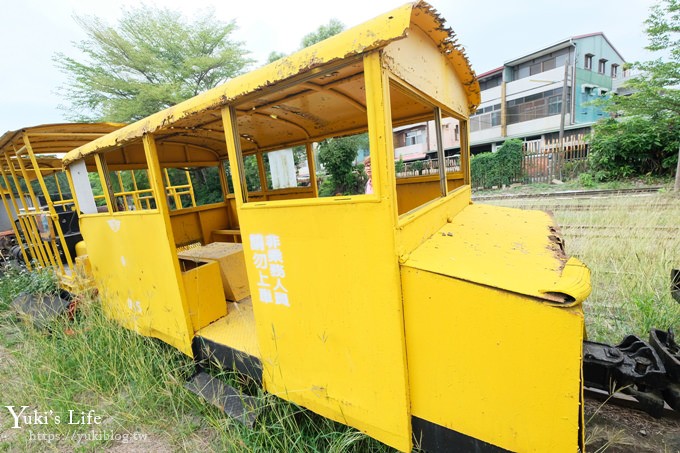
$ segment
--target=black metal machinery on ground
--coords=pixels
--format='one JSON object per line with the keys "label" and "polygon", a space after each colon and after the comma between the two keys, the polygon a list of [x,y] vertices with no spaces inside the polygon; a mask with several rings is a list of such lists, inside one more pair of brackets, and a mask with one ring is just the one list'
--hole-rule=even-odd
{"label": "black metal machinery on ground", "polygon": [[[616,346],[584,340],[583,353],[583,364],[584,386],[606,391],[610,394],[618,392],[630,395],[638,401],[642,409],[656,417],[660,417],[663,413],[666,404],[680,413],[680,346],[676,343],[674,331],[670,328],[666,331],[652,328],[648,342],[634,335],[627,336]],[[672,269],[671,274],[671,296],[680,303],[680,269]]]}

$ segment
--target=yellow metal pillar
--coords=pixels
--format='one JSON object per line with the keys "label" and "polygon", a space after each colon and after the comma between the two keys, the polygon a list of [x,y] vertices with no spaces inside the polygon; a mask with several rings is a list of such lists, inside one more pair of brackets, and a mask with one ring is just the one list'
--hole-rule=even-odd
{"label": "yellow metal pillar", "polygon": [[260,151],[257,151],[256,155],[258,168],[258,172],[260,179],[260,183],[261,191],[265,194],[264,199],[267,200],[269,199],[268,196],[269,187],[268,187],[266,175],[264,167],[264,157]]}
{"label": "yellow metal pillar", "polygon": [[240,143],[235,139],[237,130],[236,125],[236,113],[234,108],[230,106],[225,106],[222,110],[223,125],[225,134],[226,145],[231,169],[232,181],[234,188],[234,193],[238,195],[235,198],[237,209],[240,209],[244,201],[247,201],[247,188],[245,184],[245,176],[243,160],[239,158],[241,154],[240,149]]}
{"label": "yellow metal pillar", "polygon": [[186,170],[185,169],[185,174],[187,179],[187,183],[189,187],[189,194],[191,198],[192,203],[192,207],[196,207],[196,201],[195,199],[193,185],[191,179],[190,172]]}
{"label": "yellow metal pillar", "polygon": [[80,210],[78,201],[76,195],[75,188],[71,175],[70,170],[67,168],[65,172],[67,179],[67,181],[72,198],[71,199],[74,204],[76,212],[80,215]]}
{"label": "yellow metal pillar", "polygon": [[460,145],[461,155],[461,168],[464,173],[464,182],[467,186],[471,184],[471,177],[469,161],[470,157],[469,140],[469,133],[468,120],[460,120],[460,133],[461,141]]}
{"label": "yellow metal pillar", "polygon": [[[12,193],[12,189],[5,175],[5,172],[0,164],[0,174],[1,174],[5,184],[7,193],[2,193],[2,201],[6,211],[8,218],[10,221],[11,227],[21,251],[25,263],[29,270],[32,270],[30,262],[20,235],[15,222],[12,221],[11,216],[10,204],[7,202],[6,195],[9,195],[18,217],[19,210],[18,209]],[[23,234],[26,234],[25,230]]]}
{"label": "yellow metal pillar", "polygon": [[310,181],[310,185],[316,197],[318,197],[318,186],[316,178],[315,164],[315,160],[313,154],[313,149],[312,144],[308,142],[305,145],[306,154],[308,165]]}
{"label": "yellow metal pillar", "polygon": [[[53,227],[60,243],[69,268],[69,269],[73,269],[73,263],[63,234],[58,215],[54,207],[51,197],[47,188],[31,145],[27,134],[24,134],[24,141],[27,148],[29,157],[32,163],[39,184],[44,194],[50,216],[53,222]],[[59,269],[66,278],[67,276],[57,250],[56,249],[56,237],[53,246],[54,246]],[[61,191],[59,190],[60,195],[61,197]]]}
{"label": "yellow metal pillar", "polygon": [[115,212],[112,194],[112,190],[109,177],[108,176],[108,170],[105,161],[103,161],[100,154],[95,154],[94,156],[98,174],[99,176],[102,189],[106,203],[108,213]]}
{"label": "yellow metal pillar", "polygon": [[[57,267],[58,256],[55,258],[50,247],[46,245],[40,235],[36,215],[31,215],[27,210],[27,219],[33,223],[35,228],[34,235],[36,241],[35,245],[40,247],[47,259],[46,265]],[[26,182],[26,186],[30,197],[35,209],[35,213],[38,213],[40,209],[40,205],[37,197],[33,189],[26,169],[22,158],[17,157],[16,160],[19,165],[23,178]],[[26,146],[21,149],[25,150]]]}
{"label": "yellow metal pillar", "polygon": [[20,210],[13,197],[12,198],[17,216],[24,232],[24,238],[27,242],[30,253],[37,262],[40,267],[46,267],[47,259],[41,247],[36,242],[35,231],[29,217],[29,208],[23,191],[8,153],[4,152],[4,158],[20,199],[22,208],[24,209],[25,215],[21,215]]}
{"label": "yellow metal pillar", "polygon": [[226,173],[228,162],[226,159],[222,159],[219,164],[220,184],[222,189],[223,197],[222,196],[223,201],[227,201],[227,196],[229,193],[228,181],[227,178]]}
{"label": "yellow metal pillar", "polygon": [[53,173],[53,174],[55,181],[55,182],[59,196],[61,202],[65,201],[64,200],[63,194],[60,185],[58,175],[60,173]]}

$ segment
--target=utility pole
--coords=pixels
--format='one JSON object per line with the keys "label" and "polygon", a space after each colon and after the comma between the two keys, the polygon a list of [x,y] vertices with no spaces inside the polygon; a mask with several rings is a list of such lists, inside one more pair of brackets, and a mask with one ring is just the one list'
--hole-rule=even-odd
{"label": "utility pole", "polygon": [[507,116],[506,103],[506,83],[504,75],[502,75],[503,79],[501,83],[501,104],[500,102],[501,108],[501,137],[507,137],[507,119],[506,114]]}
{"label": "utility pole", "polygon": [[566,59],[564,69],[564,78],[562,90],[560,116],[560,125],[558,143],[558,160],[557,164],[559,169],[559,178],[562,179],[562,165],[564,150],[564,133],[565,125],[566,107],[566,103],[569,73],[569,59]]}
{"label": "utility pole", "polygon": [[676,169],[676,174],[675,178],[674,191],[676,192],[680,192],[680,148],[679,146],[678,157],[678,161]]}

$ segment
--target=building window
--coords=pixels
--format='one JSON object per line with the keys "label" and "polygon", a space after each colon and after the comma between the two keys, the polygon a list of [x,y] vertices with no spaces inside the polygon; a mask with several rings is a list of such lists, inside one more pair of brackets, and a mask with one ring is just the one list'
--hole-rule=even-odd
{"label": "building window", "polygon": [[493,127],[500,126],[501,121],[500,110],[500,103],[495,105],[478,109],[470,118],[470,128],[471,132],[475,132]]}
{"label": "building window", "polygon": [[405,145],[407,146],[412,145],[419,144],[424,142],[423,130],[421,129],[406,132],[405,137]]}
{"label": "building window", "polygon": [[592,68],[593,54],[586,54],[585,57],[584,68],[588,70],[592,70]]}
{"label": "building window", "polygon": [[613,78],[617,78],[618,76],[618,69],[619,65],[617,64],[612,64],[611,67],[611,77]]}
{"label": "building window", "polygon": [[[507,106],[507,125],[538,119],[548,116],[560,114],[562,106],[561,100],[562,98],[562,87],[508,101]],[[566,109],[565,113],[569,112],[570,98],[570,92],[567,91],[565,107]]]}
{"label": "building window", "polygon": [[502,77],[501,75],[497,75],[484,80],[480,80],[479,82],[481,91],[496,87],[501,85],[502,81]]}
{"label": "building window", "polygon": [[599,60],[598,69],[598,73],[603,74],[605,74],[605,67],[607,60],[605,59],[601,59]]}

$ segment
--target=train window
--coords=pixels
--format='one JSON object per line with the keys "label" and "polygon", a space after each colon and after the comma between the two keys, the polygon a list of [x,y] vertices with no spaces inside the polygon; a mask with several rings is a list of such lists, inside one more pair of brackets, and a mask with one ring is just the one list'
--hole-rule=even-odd
{"label": "train window", "polygon": [[263,161],[267,188],[273,190],[292,188],[308,184],[304,184],[302,179],[304,175],[309,175],[307,164],[306,152],[304,147],[297,147],[264,153],[264,157]]}
{"label": "train window", "polygon": [[248,194],[244,202],[357,195],[372,193],[365,167],[369,161],[365,86],[362,59],[345,66],[314,75],[282,89],[247,100],[234,108],[238,141],[243,158],[243,174]]}
{"label": "train window", "polygon": [[175,168],[165,168],[163,172],[164,174],[164,182],[170,210],[177,210],[206,205],[221,202],[224,200],[220,179],[219,166],[205,166],[203,167]]}
{"label": "train window", "polygon": [[113,195],[116,205],[116,211],[129,211],[155,209],[156,205],[154,200],[153,191],[150,186],[147,169],[138,169],[136,170],[122,170],[110,172],[109,177],[112,185]]}
{"label": "train window", "polygon": [[108,212],[106,197],[104,194],[104,189],[105,185],[102,182],[100,175],[95,171],[93,172],[89,172],[87,176],[94,196],[94,201],[97,208],[97,212]]}
{"label": "train window", "polygon": [[397,201],[399,214],[404,214],[446,194],[448,191],[445,172],[440,171],[440,158],[444,151],[443,131],[448,123],[442,117],[440,109],[393,80],[390,85],[390,96],[396,180],[397,184]]}
{"label": "train window", "polygon": [[322,175],[319,193],[319,197],[348,195],[373,194],[372,180],[370,182],[370,158],[367,133],[327,139],[320,142],[317,146],[319,160],[325,171]]}
{"label": "train window", "polygon": [[466,136],[462,133],[463,122],[447,112],[442,110],[441,132],[447,183],[447,189],[449,192],[458,188],[464,184],[464,175],[462,172],[463,164],[462,160],[467,154],[460,151],[465,148],[465,140]]}
{"label": "train window", "polygon": [[260,192],[262,189],[262,185],[260,179],[259,167],[258,163],[258,159],[257,155],[251,154],[243,157],[243,167],[245,172],[245,176],[246,184],[248,192]]}

